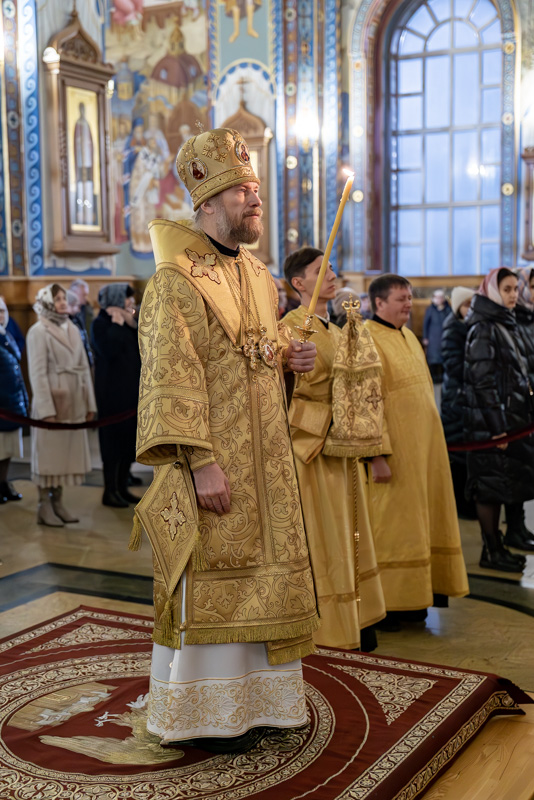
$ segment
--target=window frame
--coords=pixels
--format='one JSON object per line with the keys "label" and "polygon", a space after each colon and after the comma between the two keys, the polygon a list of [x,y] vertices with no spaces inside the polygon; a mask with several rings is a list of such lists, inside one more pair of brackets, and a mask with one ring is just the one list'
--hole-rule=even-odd
{"label": "window frame", "polygon": [[[384,158],[385,87],[384,46],[387,34],[398,12],[412,4],[414,0],[401,0],[393,4],[385,0],[363,0],[355,15],[348,55],[350,62],[350,105],[349,136],[351,159],[356,171],[355,189],[359,191],[357,201],[351,204],[351,215],[347,223],[347,230],[350,235],[350,260],[354,271],[375,274],[384,271],[389,261],[384,259],[383,227],[384,184],[386,177]],[[519,67],[519,59],[514,10],[510,0],[492,0],[501,21],[501,38],[504,55],[501,178],[501,264],[510,266],[514,265],[517,245],[516,192],[518,184],[518,166],[515,119],[516,115],[516,77]]]}

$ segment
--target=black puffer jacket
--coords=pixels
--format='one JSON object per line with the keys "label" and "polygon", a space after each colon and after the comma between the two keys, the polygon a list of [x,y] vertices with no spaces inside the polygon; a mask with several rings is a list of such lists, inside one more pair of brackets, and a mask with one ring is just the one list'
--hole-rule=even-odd
{"label": "black puffer jacket", "polygon": [[[18,347],[13,337],[7,331],[0,335],[0,407],[10,412],[25,416],[28,412],[28,398],[20,366],[21,355]],[[0,431],[9,431],[16,430],[22,426],[18,423],[0,419]]]}
{"label": "black puffer jacket", "polygon": [[[468,328],[465,355],[464,378],[464,435],[467,440],[486,441],[499,434],[510,433],[529,425],[533,421],[532,404],[526,367],[526,353],[513,312],[480,295],[475,295],[471,313],[466,323]],[[534,438],[530,436],[508,445],[505,451],[496,447],[489,450],[469,452],[467,459],[468,475],[467,494],[481,502],[492,503],[518,503],[534,498]]]}
{"label": "black puffer jacket", "polygon": [[534,388],[534,312],[528,309],[523,306],[517,305],[514,312],[518,326],[518,332],[522,340],[528,367],[529,379],[531,384]]}
{"label": "black puffer jacket", "polygon": [[463,440],[463,425],[464,405],[463,394],[465,346],[468,329],[465,321],[451,313],[446,319],[443,326],[441,345],[444,373],[441,400],[441,417],[447,442],[454,442]]}

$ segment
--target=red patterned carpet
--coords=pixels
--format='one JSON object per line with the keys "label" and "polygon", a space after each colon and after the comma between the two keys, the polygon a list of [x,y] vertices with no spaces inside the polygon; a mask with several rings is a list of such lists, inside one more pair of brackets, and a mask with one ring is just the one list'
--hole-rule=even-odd
{"label": "red patterned carpet", "polygon": [[261,800],[408,800],[419,796],[493,713],[522,713],[517,704],[532,701],[509,682],[489,675],[352,652],[326,650],[305,659],[304,666],[310,722],[306,728],[288,733],[273,733],[260,740],[253,750],[237,756],[213,756],[193,748],[161,748],[156,738],[146,732],[145,724],[151,644],[151,618],[81,607],[75,611],[0,642],[0,799],[5,800],[234,800],[251,797]]}

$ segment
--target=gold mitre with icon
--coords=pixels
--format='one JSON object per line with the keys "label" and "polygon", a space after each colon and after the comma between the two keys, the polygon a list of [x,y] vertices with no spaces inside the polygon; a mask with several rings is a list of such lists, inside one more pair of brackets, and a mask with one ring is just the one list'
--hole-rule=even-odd
{"label": "gold mitre with icon", "polygon": [[252,168],[249,150],[246,142],[238,131],[228,128],[216,128],[193,137],[185,142],[178,153],[176,164],[179,175],[192,197],[195,212],[204,201],[224,190],[248,181],[260,183]]}

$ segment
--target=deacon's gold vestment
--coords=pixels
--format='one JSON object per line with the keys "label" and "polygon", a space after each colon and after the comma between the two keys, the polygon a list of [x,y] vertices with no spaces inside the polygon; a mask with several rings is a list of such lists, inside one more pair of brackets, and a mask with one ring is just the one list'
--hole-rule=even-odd
{"label": "deacon's gold vestment", "polygon": [[462,551],[449,462],[441,421],[435,402],[432,383],[422,347],[413,333],[405,327],[398,330],[372,320],[365,323],[371,333],[382,363],[382,392],[384,399],[384,427],[383,448],[393,475],[389,483],[373,483],[369,467],[369,511],[378,562],[388,611],[421,609],[433,605],[433,593],[462,597],[468,593],[468,583]]}
{"label": "deacon's gold vestment", "polygon": [[[354,649],[360,645],[360,629],[378,621],[385,616],[385,604],[377,566],[364,489],[364,469],[361,463],[352,459],[325,455],[322,450],[333,418],[332,407],[333,365],[342,330],[330,322],[327,329],[320,320],[314,320],[317,331],[313,337],[318,353],[313,371],[299,376],[293,396],[289,416],[304,516],[315,578],[322,627],[314,635],[315,643],[326,646]],[[283,320],[298,336],[297,326],[303,326],[307,310],[301,306],[286,315]],[[358,548],[353,537],[357,526],[360,535]],[[357,513],[355,517],[355,498]]]}
{"label": "deacon's gold vestment", "polygon": [[[142,364],[138,421],[137,461],[155,466],[155,480],[136,510],[149,536],[154,552],[155,643],[179,649],[181,631],[185,631],[185,644],[248,642],[266,642],[270,664],[285,663],[313,652],[312,634],[318,625],[315,595],[288,427],[280,358],[273,369],[261,361],[254,372],[244,354],[246,309],[250,309],[251,318],[265,327],[267,337],[280,347],[284,329],[278,330],[276,286],[265,266],[243,247],[237,260],[219,253],[205,234],[194,229],[190,223],[155,220],[150,227],[157,271],[146,286],[138,325]],[[216,461],[230,481],[231,512],[222,516],[198,507],[190,470]],[[185,609],[181,608],[182,578],[185,573]]]}

